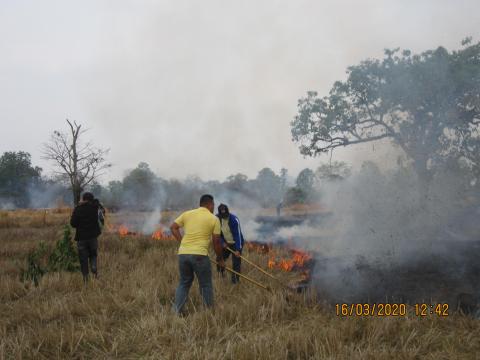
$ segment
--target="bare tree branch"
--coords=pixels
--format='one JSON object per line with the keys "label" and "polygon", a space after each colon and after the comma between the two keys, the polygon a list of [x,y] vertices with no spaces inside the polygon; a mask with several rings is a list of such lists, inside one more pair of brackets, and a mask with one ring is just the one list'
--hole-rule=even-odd
{"label": "bare tree branch", "polygon": [[85,187],[99,177],[111,164],[106,162],[105,157],[108,153],[108,149],[101,149],[95,148],[91,142],[81,143],[81,136],[86,132],[81,125],[66,119],[69,132],[65,134],[58,131],[54,131],[49,142],[44,144],[43,153],[43,158],[52,161],[60,169],[56,173],[66,176],[70,184],[73,195],[75,205],[79,203],[81,193]]}

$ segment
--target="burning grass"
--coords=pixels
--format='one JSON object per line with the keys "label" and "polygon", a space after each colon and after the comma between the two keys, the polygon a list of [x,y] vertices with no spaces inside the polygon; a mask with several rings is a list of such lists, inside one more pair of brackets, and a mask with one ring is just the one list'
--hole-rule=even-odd
{"label": "burning grass", "polygon": [[[129,236],[138,237],[142,237],[149,234],[143,234],[139,232],[132,231],[130,227],[122,223],[119,227],[111,226],[108,227],[108,231],[112,233],[118,233],[119,237],[123,238]],[[175,239],[171,232],[164,227],[160,225],[158,225],[155,230],[151,234],[150,238],[154,240],[169,241],[174,241]]]}
{"label": "burning grass", "polygon": [[[80,273],[52,273],[45,276],[37,287],[19,282],[19,266],[23,265],[27,254],[41,240],[52,246],[62,235],[62,225],[52,225],[39,228],[29,227],[1,228],[0,287],[0,358],[70,358],[134,358],[201,359],[211,358],[260,359],[310,358],[355,359],[427,358],[434,359],[475,358],[480,351],[480,321],[454,314],[446,318],[429,317],[420,318],[410,315],[404,318],[339,318],[332,307],[324,304],[310,292],[298,294],[287,291],[244,263],[245,274],[263,283],[269,283],[273,288],[272,294],[245,282],[237,286],[231,285],[228,278],[223,279],[214,275],[216,308],[214,312],[202,310],[201,302],[196,283],[192,288],[190,300],[187,305],[188,315],[184,318],[175,317],[170,310],[177,280],[176,243],[172,241],[159,241],[152,239],[152,234],[133,234],[120,236],[117,229],[105,233],[100,240],[100,278],[83,287]],[[281,259],[302,261],[294,251],[267,245],[258,251],[253,247],[244,253],[249,259],[266,268],[274,252],[276,265]],[[275,266],[270,271],[285,283],[297,279],[302,273],[294,270],[287,271]],[[306,267],[310,260],[300,253]]]}
{"label": "burning grass", "polygon": [[314,263],[313,254],[308,252],[282,245],[283,246],[263,243],[254,241],[252,242],[247,242],[245,247],[249,253],[254,253],[264,255],[262,260],[265,262],[265,268],[272,270],[280,270],[284,272],[292,272],[300,274],[300,278],[295,281],[290,283],[290,288],[300,290],[299,285],[307,285],[310,281],[310,276]]}

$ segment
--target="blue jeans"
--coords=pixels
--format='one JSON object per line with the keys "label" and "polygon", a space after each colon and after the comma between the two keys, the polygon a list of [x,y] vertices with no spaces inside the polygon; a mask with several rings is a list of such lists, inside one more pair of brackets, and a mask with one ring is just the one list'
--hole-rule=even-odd
{"label": "blue jeans", "polygon": [[196,274],[199,284],[200,293],[203,299],[204,304],[208,307],[213,307],[213,291],[211,267],[210,261],[208,256],[198,255],[191,255],[184,254],[178,255],[180,279],[175,295],[175,302],[174,309],[176,313],[181,313],[187,300],[189,291]]}

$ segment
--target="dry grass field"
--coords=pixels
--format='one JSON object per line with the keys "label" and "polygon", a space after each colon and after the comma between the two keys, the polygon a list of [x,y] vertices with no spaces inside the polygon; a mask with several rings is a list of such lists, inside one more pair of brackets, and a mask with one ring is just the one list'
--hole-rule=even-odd
{"label": "dry grass field", "polygon": [[[214,276],[216,306],[214,311],[202,309],[196,282],[192,288],[187,317],[177,317],[170,310],[177,281],[176,244],[171,241],[157,241],[148,236],[119,236],[115,231],[101,235],[99,253],[99,278],[84,287],[80,273],[48,273],[42,278],[38,287],[19,281],[28,254],[41,240],[51,247],[61,238],[70,211],[48,212],[46,218],[41,211],[0,212],[0,359],[92,359],[97,358],[208,359],[480,359],[480,321],[454,313],[444,319],[433,316],[418,318],[411,313],[404,317],[377,318],[337,317],[333,306],[322,303],[321,294],[295,294],[282,289],[250,267],[244,265],[245,273],[255,279],[273,286],[272,294],[245,282],[234,287],[228,280]],[[250,259],[266,267],[268,256],[256,253],[246,253]],[[297,274],[275,270],[274,274],[286,282],[294,280]]]}

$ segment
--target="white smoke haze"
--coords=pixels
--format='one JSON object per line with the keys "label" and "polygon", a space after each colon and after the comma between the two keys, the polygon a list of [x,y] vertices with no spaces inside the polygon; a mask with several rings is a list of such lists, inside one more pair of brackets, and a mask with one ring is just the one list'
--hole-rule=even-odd
{"label": "white smoke haze", "polygon": [[143,234],[151,234],[159,227],[162,214],[161,210],[159,207],[150,213],[145,215],[144,222],[142,226],[142,230],[141,230]]}
{"label": "white smoke haze", "polygon": [[8,199],[4,199],[0,198],[0,210],[15,210],[16,208],[15,204]]}
{"label": "white smoke haze", "polygon": [[[259,202],[252,198],[235,191],[224,190],[218,193],[212,193],[215,199],[216,208],[222,203],[228,206],[230,212],[236,215],[240,218],[242,230],[246,237],[251,240],[257,239],[257,230],[259,225],[255,220],[261,212],[262,208]],[[215,213],[217,213],[217,209],[215,209]]]}
{"label": "white smoke haze", "polygon": [[[453,301],[460,291],[474,293],[478,292],[469,278],[472,259],[461,250],[471,247],[478,238],[479,233],[475,218],[480,212],[478,208],[472,212],[465,203],[466,195],[462,185],[462,175],[446,171],[437,176],[430,187],[426,199],[422,198],[422,184],[409,168],[383,171],[373,163],[367,162],[360,170],[344,181],[323,183],[321,204],[331,212],[321,217],[319,222],[313,223],[307,220],[301,225],[279,229],[273,238],[282,240],[289,239],[297,246],[313,252],[317,260],[312,283],[325,298],[348,301],[383,300],[387,297],[401,297],[410,301],[436,297]],[[439,288],[427,283],[422,275],[434,272],[451,286],[449,295],[439,293]]]}
{"label": "white smoke haze", "polygon": [[254,241],[259,239],[259,235],[258,231],[260,226],[260,224],[254,220],[256,216],[244,216],[240,215],[241,226],[242,234],[243,234],[246,241]]}
{"label": "white smoke haze", "polygon": [[[49,172],[52,165],[41,161],[39,147],[55,129],[64,129],[66,116],[83,124],[96,146],[111,148],[109,160],[115,165],[103,181],[120,178],[125,170],[144,160],[161,176],[182,178],[193,173],[205,179],[221,179],[240,170],[251,178],[263,165],[278,170],[284,166],[294,174],[306,167],[316,167],[318,159],[304,159],[291,141],[289,123],[295,115],[297,100],[310,89],[326,95],[334,81],[344,79],[346,67],[367,58],[381,56],[384,48],[407,48],[416,52],[442,45],[449,49],[456,48],[465,36],[478,34],[480,19],[476,0],[370,1],[245,1],[239,2],[208,0],[200,2],[174,1],[93,1],[71,2],[21,0],[1,2],[0,31],[8,36],[0,39],[0,125],[0,153],[9,150],[24,150],[31,153],[33,162]],[[340,149],[336,158],[354,164],[357,158],[384,156],[370,144],[356,149]]]}
{"label": "white smoke haze", "polygon": [[287,239],[285,238],[291,239],[295,238],[296,239],[303,239],[304,241],[308,241],[308,239],[315,238],[319,236],[319,227],[314,227],[310,225],[295,225],[287,228],[282,228],[275,233],[275,237],[282,238]]}
{"label": "white smoke haze", "polygon": [[60,206],[64,204],[63,199],[66,191],[68,191],[62,184],[58,183],[51,183],[41,186],[30,186],[28,189],[29,203],[29,207],[34,208],[52,208]]}

